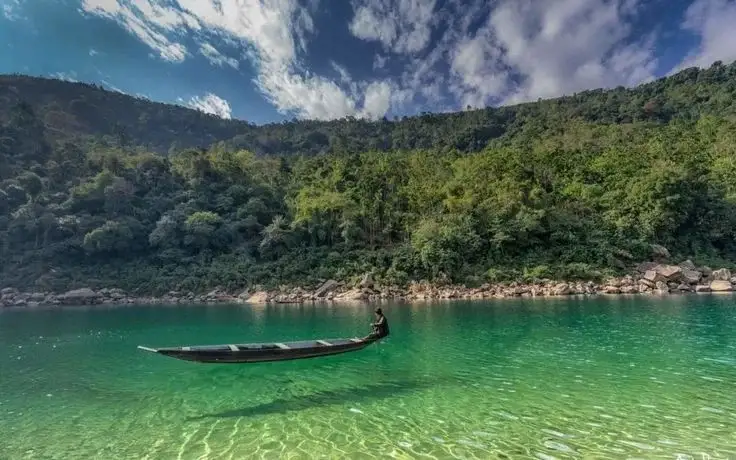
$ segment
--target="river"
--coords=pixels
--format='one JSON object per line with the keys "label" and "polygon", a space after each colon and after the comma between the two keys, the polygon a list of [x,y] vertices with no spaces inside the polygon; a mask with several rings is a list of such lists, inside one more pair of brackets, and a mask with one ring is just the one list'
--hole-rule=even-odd
{"label": "river", "polygon": [[736,458],[736,298],[726,294],[660,297],[565,298],[402,304],[383,304],[393,334],[384,341],[357,352],[325,358],[264,364],[224,365],[185,362],[137,350],[136,345],[164,346],[294,340],[365,335],[372,317],[371,305],[250,306],[246,305],[184,306],[82,307],[0,311],[0,459],[74,459],[409,458],[544,458],[688,458],[699,459]]}

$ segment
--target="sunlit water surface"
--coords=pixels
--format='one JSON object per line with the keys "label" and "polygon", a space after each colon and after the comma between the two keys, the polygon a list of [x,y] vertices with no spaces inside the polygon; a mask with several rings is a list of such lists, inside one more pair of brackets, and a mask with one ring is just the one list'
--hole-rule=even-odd
{"label": "sunlit water surface", "polygon": [[0,311],[0,459],[73,459],[362,458],[592,458],[601,459],[648,458],[736,458],[736,296],[708,296],[530,300],[384,305],[393,333],[386,341],[361,351],[326,358],[266,364],[210,365],[181,361],[137,350],[136,345],[159,346],[277,341],[364,335],[371,320],[371,306],[235,306],[80,308]]}

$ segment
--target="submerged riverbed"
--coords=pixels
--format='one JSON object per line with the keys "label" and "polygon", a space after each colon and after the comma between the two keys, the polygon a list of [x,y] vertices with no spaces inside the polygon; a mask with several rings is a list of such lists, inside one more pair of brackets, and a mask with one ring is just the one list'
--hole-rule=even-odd
{"label": "submerged riverbed", "polygon": [[383,305],[393,333],[386,341],[355,353],[310,360],[250,365],[208,365],[179,361],[136,350],[137,345],[159,346],[291,340],[365,335],[373,315],[370,305],[101,307],[0,310],[0,422],[1,459],[156,458],[506,458],[736,458],[736,297],[710,295],[673,297],[515,299],[511,300]]}

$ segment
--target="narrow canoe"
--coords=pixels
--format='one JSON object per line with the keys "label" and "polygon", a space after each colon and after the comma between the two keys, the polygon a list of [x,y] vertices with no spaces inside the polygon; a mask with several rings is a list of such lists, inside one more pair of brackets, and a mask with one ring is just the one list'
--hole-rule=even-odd
{"label": "narrow canoe", "polygon": [[250,363],[289,360],[311,358],[331,355],[360,350],[377,341],[377,339],[345,338],[271,343],[230,344],[217,345],[152,348],[141,346],[137,347],[142,350],[160,354],[178,359],[206,363]]}

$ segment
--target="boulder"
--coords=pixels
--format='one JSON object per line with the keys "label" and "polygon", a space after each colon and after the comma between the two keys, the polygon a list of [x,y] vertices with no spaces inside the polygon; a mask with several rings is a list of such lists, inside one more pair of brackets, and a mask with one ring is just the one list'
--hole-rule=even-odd
{"label": "boulder", "polygon": [[695,292],[702,293],[711,292],[711,289],[709,285],[697,285],[695,288]]}
{"label": "boulder", "polygon": [[656,268],[659,264],[655,262],[644,262],[642,263],[641,263],[636,266],[636,270],[640,273],[644,273],[650,270],[652,270]]}
{"label": "boulder", "polygon": [[663,246],[656,244],[651,244],[651,253],[654,259],[665,260],[670,258],[670,254],[668,250]]}
{"label": "boulder", "polygon": [[655,292],[659,294],[667,294],[671,291],[669,287],[666,283],[662,281],[657,281],[656,284]]}
{"label": "boulder", "polygon": [[698,271],[689,269],[685,267],[682,271],[682,275],[681,278],[683,282],[690,284],[697,284],[702,277],[702,273]]}
{"label": "boulder", "polygon": [[333,300],[340,301],[362,301],[367,300],[372,292],[367,289],[359,288],[355,288],[342,293],[337,294]]}
{"label": "boulder", "polygon": [[663,277],[665,281],[675,281],[680,279],[682,275],[682,268],[678,266],[674,265],[660,265],[655,268],[655,271]]}
{"label": "boulder", "polygon": [[281,294],[276,296],[271,300],[275,303],[283,304],[300,303],[302,302],[302,298],[300,296],[293,294]]}
{"label": "boulder", "polygon": [[650,289],[655,287],[655,286],[654,282],[648,280],[648,279],[643,278],[639,280],[639,285],[644,286],[650,288]]}
{"label": "boulder", "polygon": [[620,288],[621,293],[624,294],[635,294],[639,292],[639,288],[637,286],[631,285],[625,285]]}
{"label": "boulder", "polygon": [[46,299],[46,295],[44,293],[40,293],[36,292],[37,293],[32,293],[29,297],[29,301],[38,302],[40,302]]}
{"label": "boulder", "polygon": [[710,283],[710,287],[711,291],[716,292],[728,292],[733,291],[733,286],[730,281],[720,280],[715,280]]}
{"label": "boulder", "polygon": [[567,283],[562,283],[555,285],[551,292],[553,296],[554,295],[559,296],[569,295],[573,292],[572,291]]}
{"label": "boulder", "polygon": [[691,292],[692,290],[691,286],[688,284],[683,283],[679,285],[678,285],[676,289],[679,291],[684,292]]}
{"label": "boulder", "polygon": [[606,286],[614,287],[618,288],[622,285],[621,280],[620,280],[616,278],[612,278],[606,281]]}
{"label": "boulder", "polygon": [[19,293],[18,289],[10,287],[7,287],[0,290],[0,295],[5,296],[16,295]]}
{"label": "boulder", "polygon": [[58,299],[62,304],[86,304],[95,303],[103,297],[98,293],[89,288],[80,288],[82,289],[71,290],[59,296]]}
{"label": "boulder", "polygon": [[644,274],[642,279],[647,281],[650,283],[655,283],[655,284],[660,281],[664,281],[665,278],[656,270],[647,270]]}
{"label": "boulder", "polygon": [[359,287],[364,288],[373,288],[374,286],[374,281],[372,276],[370,273],[366,273],[363,277],[359,285]]}
{"label": "boulder", "polygon": [[718,270],[713,271],[711,276],[713,281],[729,281],[730,284],[731,274],[731,272],[727,269],[723,268]]}
{"label": "boulder", "polygon": [[332,280],[327,280],[315,291],[314,296],[317,298],[321,298],[326,296],[330,292],[336,289],[339,285],[338,281]]}
{"label": "boulder", "polygon": [[243,297],[244,293],[239,296],[239,299],[244,302],[254,304],[258,304],[267,303],[269,300],[269,296],[267,292],[263,291],[257,291],[251,295],[247,295],[247,297]]}
{"label": "boulder", "polygon": [[696,268],[695,264],[689,259],[679,264],[679,266],[685,270],[696,270]]}
{"label": "boulder", "polygon": [[606,294],[619,294],[622,292],[621,291],[620,287],[616,286],[608,285],[603,288],[603,292]]}

